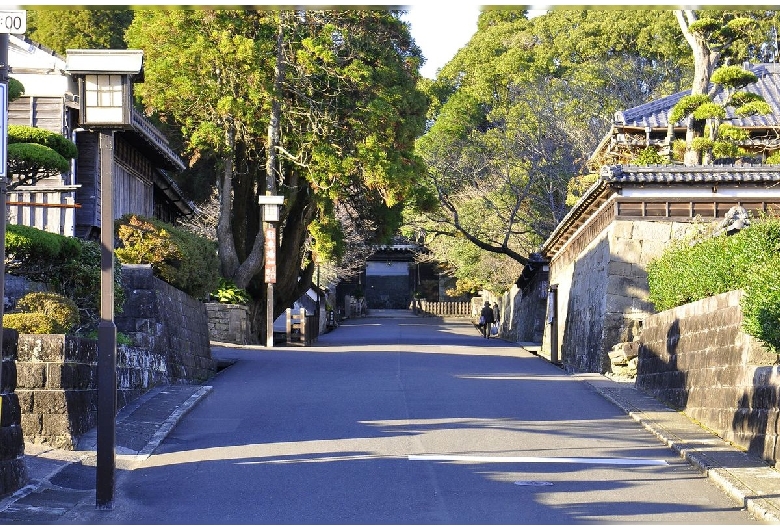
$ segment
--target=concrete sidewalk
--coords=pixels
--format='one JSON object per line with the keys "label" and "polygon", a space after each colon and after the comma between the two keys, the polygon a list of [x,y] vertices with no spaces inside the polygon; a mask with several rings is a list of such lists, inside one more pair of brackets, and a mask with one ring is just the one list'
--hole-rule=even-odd
{"label": "concrete sidewalk", "polygon": [[[678,412],[668,408],[636,388],[632,382],[618,382],[598,374],[573,374],[572,378],[582,381],[623,410],[738,501],[758,520],[770,523],[780,523],[780,472],[763,461],[727,443]],[[30,484],[8,498],[0,500],[0,525],[17,524],[51,524],[77,506],[95,506],[95,452],[93,431],[86,436],[77,451],[65,451],[27,444],[26,461],[31,480]],[[117,470],[130,469],[150,455],[186,412],[211,390],[210,386],[172,385],[151,391],[121,411],[117,418]]]}
{"label": "concrete sidewalk", "polygon": [[[6,498],[0,500],[0,525],[17,524],[44,524],[56,522],[61,516],[78,505],[95,507],[96,455],[96,428],[82,436],[76,451],[61,450],[39,445],[25,444],[25,462],[30,480],[28,485]],[[211,390],[211,386],[185,385],[168,385],[153,389],[119,411],[116,422],[116,470],[127,470],[149,457],[160,443],[190,409]]]}

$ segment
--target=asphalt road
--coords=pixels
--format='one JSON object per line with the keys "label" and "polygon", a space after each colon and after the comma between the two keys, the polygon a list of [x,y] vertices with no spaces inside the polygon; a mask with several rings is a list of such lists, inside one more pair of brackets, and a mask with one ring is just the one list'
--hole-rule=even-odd
{"label": "asphalt road", "polygon": [[312,346],[266,349],[213,348],[215,356],[237,360],[208,383],[214,389],[189,412],[152,455],[135,470],[117,472],[115,509],[72,511],[61,523],[118,524],[748,524],[756,522],[729,497],[609,401],[553,365],[505,341],[482,338],[469,322],[428,318],[366,318],[350,320]]}

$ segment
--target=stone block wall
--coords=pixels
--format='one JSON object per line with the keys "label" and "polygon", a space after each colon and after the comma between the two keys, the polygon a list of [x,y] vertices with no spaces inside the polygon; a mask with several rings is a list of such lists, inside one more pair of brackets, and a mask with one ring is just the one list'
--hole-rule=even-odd
{"label": "stone block wall", "polygon": [[17,373],[15,361],[17,354],[17,331],[10,329],[2,329],[3,338],[0,353],[0,362],[2,362],[2,376],[0,380],[0,497],[11,493],[28,484],[29,478],[24,461],[24,442],[21,417],[21,408],[17,392]]}
{"label": "stone block wall", "polygon": [[[615,344],[636,341],[645,317],[653,312],[652,304],[647,301],[648,291],[646,267],[651,260],[660,255],[674,237],[687,228],[688,224],[663,221],[616,219],[605,225],[569,263],[555,263],[551,268],[550,284],[558,284],[558,341],[561,361],[572,371],[605,373],[612,369],[608,353]],[[548,324],[541,350],[550,356],[551,330]]]}
{"label": "stone block wall", "polygon": [[[133,345],[117,344],[117,407],[121,408],[155,386],[170,383],[199,383],[216,374],[216,363],[211,357],[208,333],[208,322],[204,304],[154,277],[149,266],[124,266],[122,279],[127,298],[122,312],[115,316],[117,331],[128,335],[133,341]],[[22,431],[25,441],[65,449],[75,449],[80,437],[97,425],[97,363],[98,345],[96,340],[66,335],[19,335],[18,359],[16,365]]]}
{"label": "stone block wall", "polygon": [[127,296],[122,312],[115,317],[116,329],[132,338],[134,346],[147,351],[155,358],[153,364],[165,363],[167,377],[171,383],[206,381],[216,373],[216,362],[211,358],[208,317],[205,304],[193,298],[154,276],[150,265],[122,265],[122,283]]}
{"label": "stone block wall", "polygon": [[257,344],[258,342],[251,332],[248,307],[244,305],[235,304],[207,303],[205,305],[207,312],[209,335],[211,341],[245,345],[252,344]]}
{"label": "stone block wall", "polygon": [[645,319],[640,341],[636,385],[676,409],[680,410],[727,440],[772,463],[780,461],[778,442],[778,420],[780,416],[780,374],[776,355],[764,348],[756,339],[742,332],[741,291],[733,291],[652,315]]}
{"label": "stone block wall", "polygon": [[65,449],[72,449],[76,446],[79,436],[87,432],[96,424],[97,404],[97,344],[96,340],[64,335],[45,335],[23,334],[19,336],[19,351],[17,363],[18,381],[17,393],[20,401],[22,428],[25,440],[30,443],[47,445]]}

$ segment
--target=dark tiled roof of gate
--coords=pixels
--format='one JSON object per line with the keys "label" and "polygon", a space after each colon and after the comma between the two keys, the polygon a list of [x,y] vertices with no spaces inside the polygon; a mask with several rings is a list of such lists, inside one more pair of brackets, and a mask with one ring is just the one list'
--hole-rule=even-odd
{"label": "dark tiled roof of gate", "polygon": [[614,165],[601,168],[600,176],[605,182],[617,184],[634,184],[653,183],[662,184],[685,183],[728,183],[732,182],[747,183],[755,183],[780,182],[780,165],[729,165],[693,166],[671,165],[635,166]]}
{"label": "dark tiled roof of gate", "polygon": [[[758,78],[756,82],[746,86],[743,90],[761,95],[769,104],[772,109],[772,113],[767,115],[746,117],[742,118],[735,116],[731,108],[727,109],[727,121],[736,126],[745,127],[767,127],[780,126],[780,64],[764,64],[754,65],[749,68]],[[631,127],[641,127],[662,128],[668,126],[667,117],[669,112],[682,97],[691,94],[689,89],[636,107],[615,113],[615,123]],[[728,95],[725,90],[721,90],[714,96],[714,102],[722,104]]]}

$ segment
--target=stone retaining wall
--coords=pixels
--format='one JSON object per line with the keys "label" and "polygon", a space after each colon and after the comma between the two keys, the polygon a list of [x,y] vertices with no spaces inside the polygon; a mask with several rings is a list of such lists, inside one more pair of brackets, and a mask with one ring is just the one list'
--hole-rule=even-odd
{"label": "stone retaining wall", "polygon": [[234,304],[212,303],[205,303],[207,313],[209,333],[210,340],[220,342],[245,345],[258,343],[250,331],[249,314],[248,307],[244,305]]}
{"label": "stone retaining wall", "polygon": [[[208,333],[208,322],[204,304],[154,277],[150,266],[123,266],[122,279],[127,298],[122,313],[115,317],[117,331],[131,337],[133,345],[117,345],[117,407],[121,408],[156,385],[174,383],[195,383],[204,381],[216,374],[216,363],[211,357]],[[25,441],[65,449],[75,449],[80,437],[97,425],[97,340],[65,335],[20,335],[17,361],[18,383],[17,392],[20,406],[22,431]]]}
{"label": "stone retaining wall", "polygon": [[21,420],[21,408],[16,390],[17,386],[17,373],[15,361],[17,353],[17,331],[10,329],[3,329],[2,349],[0,353],[0,362],[2,362],[2,377],[0,381],[0,496],[9,494],[26,485],[29,480],[28,474],[24,461],[24,441]]}
{"label": "stone retaining wall", "polygon": [[780,460],[778,444],[778,420],[780,416],[780,374],[776,355],[764,348],[757,340],[741,331],[742,315],[740,304],[742,291],[733,291],[652,315],[645,319],[640,341],[636,385],[674,408],[682,411],[723,438],[774,464]]}

